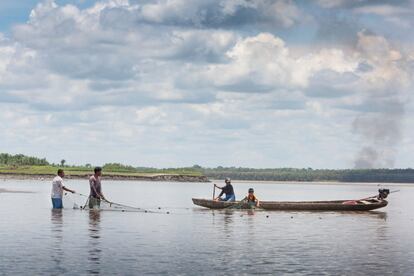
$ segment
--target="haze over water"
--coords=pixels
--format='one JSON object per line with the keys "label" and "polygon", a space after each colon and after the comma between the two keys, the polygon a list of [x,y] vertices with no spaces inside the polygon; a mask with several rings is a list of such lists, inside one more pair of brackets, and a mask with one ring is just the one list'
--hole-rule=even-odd
{"label": "haze over water", "polygon": [[[128,275],[148,274],[159,275],[239,275],[256,273],[273,275],[291,272],[297,274],[363,275],[368,273],[410,275],[414,274],[414,240],[412,236],[414,221],[412,216],[414,188],[408,185],[383,185],[401,191],[390,195],[388,206],[375,212],[357,213],[313,212],[276,212],[229,210],[225,211],[213,211],[192,206],[191,197],[211,198],[212,194],[212,183],[176,183],[103,181],[104,194],[113,201],[154,210],[161,206],[162,214],[123,212],[91,212],[67,208],[60,212],[52,211],[50,201],[50,183],[46,181],[24,181],[8,180],[0,182],[0,189],[34,191],[26,194],[0,193],[0,274],[39,275],[43,274],[76,275],[94,274],[109,275],[117,274]],[[378,188],[377,184],[280,184],[237,182],[233,184],[238,198],[242,197],[249,187],[254,187],[261,200],[300,200],[361,198],[375,194]],[[88,181],[74,180],[67,182],[67,186],[74,188],[77,192],[88,194]]]}

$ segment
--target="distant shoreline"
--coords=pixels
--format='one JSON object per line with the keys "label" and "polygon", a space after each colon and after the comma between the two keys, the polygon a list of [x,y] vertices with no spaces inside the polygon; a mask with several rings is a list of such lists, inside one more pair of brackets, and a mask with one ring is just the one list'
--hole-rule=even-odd
{"label": "distant shoreline", "polygon": [[[356,182],[334,181],[296,181],[288,180],[290,181],[270,180],[241,180],[233,179],[232,182],[233,184],[237,183],[244,184],[242,183],[261,184],[276,184],[274,185],[283,184],[289,184],[298,185],[310,183],[312,184],[329,185],[362,185],[366,184],[375,185],[375,184],[379,186],[384,185],[404,185],[409,187],[409,186],[413,187],[414,185],[412,183],[402,182]],[[224,180],[210,179],[210,182],[220,185],[223,184],[224,186]]]}
{"label": "distant shoreline", "polygon": [[[203,176],[179,175],[162,174],[144,175],[130,175],[104,174],[101,179],[108,180],[129,180],[142,181],[181,182],[202,182],[206,183],[211,181],[207,177]],[[0,179],[25,180],[42,180],[54,178],[55,174],[26,174],[4,173],[0,173]],[[66,175],[65,178],[68,179],[88,179],[91,174],[86,174],[82,175]]]}
{"label": "distant shoreline", "polygon": [[[187,182],[203,182],[205,183],[212,182],[208,179],[220,179],[230,178],[235,181],[257,182],[268,183],[323,183],[327,185],[341,183],[401,183],[414,184],[414,169],[408,168],[347,169],[314,169],[310,167],[306,168],[266,168],[224,167],[220,166],[213,168],[204,167],[197,165],[189,167],[168,168],[136,167],[119,163],[107,163],[102,166],[103,170],[104,179],[115,180],[144,181]],[[45,158],[41,159],[20,154],[14,155],[4,153],[0,153],[0,179],[21,179],[46,180],[51,178],[57,173],[58,169],[64,169],[68,179],[87,179],[89,175],[93,174],[94,167],[90,164],[80,165],[64,165],[66,161],[62,159],[60,164],[53,164],[48,162]],[[224,183],[221,179],[219,183]]]}
{"label": "distant shoreline", "polygon": [[[179,175],[165,174],[132,175],[104,174],[102,179],[106,180],[121,181],[137,181],[180,182],[212,183],[210,184],[224,185],[224,179],[210,179],[205,176]],[[337,185],[346,185],[353,184],[360,185],[369,184],[373,185],[376,184],[379,186],[386,184],[414,186],[410,183],[402,182],[355,182],[329,181],[296,181],[288,180],[290,181],[270,180],[244,180],[232,179],[233,184],[241,183],[262,184],[291,184],[295,185],[306,184]],[[40,181],[50,180],[56,175],[52,174],[32,174],[6,173],[0,172],[0,180],[42,180]],[[66,175],[64,179],[71,180],[84,180],[89,178],[92,174],[85,174],[83,175]],[[9,193],[14,191],[5,191]],[[3,192],[0,188],[0,192]]]}

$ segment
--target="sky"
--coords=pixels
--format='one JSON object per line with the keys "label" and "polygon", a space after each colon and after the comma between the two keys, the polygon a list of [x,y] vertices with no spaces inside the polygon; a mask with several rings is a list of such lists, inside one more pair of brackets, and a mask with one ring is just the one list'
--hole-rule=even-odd
{"label": "sky", "polygon": [[214,166],[325,168],[413,168],[412,153],[414,149],[414,107],[411,99],[414,83],[414,1],[354,0],[316,0],[310,1],[276,0],[54,0],[0,1],[0,152],[17,153],[44,157],[53,162],[64,159],[70,164],[87,164],[100,165],[111,162],[150,167]]}

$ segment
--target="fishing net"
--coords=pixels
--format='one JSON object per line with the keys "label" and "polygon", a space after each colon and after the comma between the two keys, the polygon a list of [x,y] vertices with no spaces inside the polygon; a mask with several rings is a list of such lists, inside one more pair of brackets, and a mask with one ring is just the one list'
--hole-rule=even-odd
{"label": "fishing net", "polygon": [[227,206],[226,209],[256,209],[257,207],[255,203],[253,202],[240,201],[240,202]]}
{"label": "fishing net", "polygon": [[81,209],[81,207],[83,207],[87,199],[87,197],[84,197],[78,194],[74,194],[67,192],[65,192],[63,196],[63,204],[64,208],[75,209]]}
{"label": "fishing net", "polygon": [[65,192],[64,194],[63,201],[65,208],[69,208],[87,210],[94,210],[111,211],[132,212],[136,212],[155,213],[155,212],[140,208],[112,202],[91,198],[88,196],[76,193]]}

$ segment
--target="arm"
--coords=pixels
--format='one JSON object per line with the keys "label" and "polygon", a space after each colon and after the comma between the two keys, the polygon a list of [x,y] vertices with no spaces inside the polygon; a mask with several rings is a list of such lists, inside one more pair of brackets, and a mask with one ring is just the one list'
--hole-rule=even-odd
{"label": "arm", "polygon": [[110,203],[111,203],[111,202],[107,200],[104,196],[102,192],[97,194],[100,196],[101,200],[102,199]]}
{"label": "arm", "polygon": [[100,191],[101,192],[97,193],[100,197],[102,199],[108,202],[108,203],[112,203],[110,201],[106,199],[102,192],[102,186],[100,186]]}
{"label": "arm", "polygon": [[216,185],[214,186],[222,190],[220,194],[215,198],[214,199],[214,200],[218,200],[224,193],[223,188],[219,187]]}
{"label": "arm", "polygon": [[74,193],[75,193],[75,191],[65,187],[66,186],[62,186],[62,189],[69,192]]}

